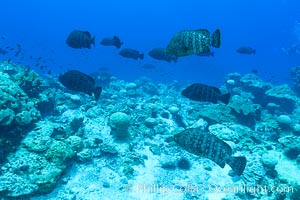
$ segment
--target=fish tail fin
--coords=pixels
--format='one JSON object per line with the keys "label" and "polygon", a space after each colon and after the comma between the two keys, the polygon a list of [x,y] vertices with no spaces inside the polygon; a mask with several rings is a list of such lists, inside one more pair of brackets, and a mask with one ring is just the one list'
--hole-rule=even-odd
{"label": "fish tail fin", "polygon": [[211,46],[216,47],[214,48],[219,48],[221,44],[221,34],[219,29],[218,29],[212,34],[211,41]]}
{"label": "fish tail fin", "polygon": [[231,158],[227,160],[227,163],[232,169],[236,174],[236,175],[240,176],[243,172],[246,166],[246,164],[247,162],[245,157],[241,156],[242,157],[231,157]]}
{"label": "fish tail fin", "polygon": [[93,92],[96,100],[98,100],[102,91],[102,87],[97,87],[93,90],[95,91]]}
{"label": "fish tail fin", "polygon": [[139,58],[142,59],[144,58],[144,54],[143,53],[139,55]]}
{"label": "fish tail fin", "polygon": [[116,45],[117,49],[119,49],[123,43],[119,43]]}
{"label": "fish tail fin", "polygon": [[117,48],[120,49],[123,43],[124,42],[121,42],[117,44]]}
{"label": "fish tail fin", "polygon": [[219,100],[226,104],[228,104],[230,99],[230,95],[231,97],[230,93],[226,93],[228,94],[224,94],[219,97]]}

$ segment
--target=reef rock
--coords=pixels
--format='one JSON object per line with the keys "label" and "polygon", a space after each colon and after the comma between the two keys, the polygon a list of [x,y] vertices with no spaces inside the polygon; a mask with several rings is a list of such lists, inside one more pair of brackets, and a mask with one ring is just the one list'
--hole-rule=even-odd
{"label": "reef rock", "polygon": [[260,79],[257,75],[253,74],[247,74],[240,79],[242,89],[247,92],[250,92],[254,95],[255,99],[254,101],[258,103],[262,102],[264,100],[260,98],[263,97],[266,91],[271,88],[272,85],[270,83],[266,83]]}
{"label": "reef rock", "polygon": [[242,137],[246,135],[244,134],[252,130],[248,129],[250,128],[241,125],[235,124],[226,123],[224,124],[217,124],[209,126],[209,131],[213,134],[215,135],[222,140],[231,141],[237,143],[240,139]]}
{"label": "reef rock", "polygon": [[297,98],[295,95],[295,94],[287,84],[285,84],[283,85],[277,86],[270,89],[265,92],[267,99],[266,97],[266,101],[270,103],[271,102],[276,104],[279,105],[279,110],[290,113],[294,110],[297,99]]}
{"label": "reef rock", "polygon": [[291,159],[296,159],[297,157],[300,153],[300,137],[296,136],[286,136],[279,138],[278,141],[280,143],[285,147],[285,152],[286,156],[290,158]]}
{"label": "reef rock", "polygon": [[117,113],[113,113],[110,117],[109,122],[111,128],[112,134],[116,136],[116,137],[120,139],[122,138],[126,138],[128,135],[128,130],[130,119],[130,117],[126,114],[122,112],[115,112]]}
{"label": "reef rock", "polygon": [[229,107],[232,108],[234,114],[237,118],[239,122],[240,123],[246,125],[250,127],[254,127],[255,123],[255,121],[260,119],[261,115],[261,106],[258,104],[254,104],[251,99],[243,97],[238,95],[234,95],[231,99],[230,104],[229,102]]}
{"label": "reef rock", "polygon": [[199,110],[199,117],[203,118],[205,120],[210,124],[214,124],[228,122],[235,122],[237,121],[236,117],[231,114],[231,110],[230,107],[227,106],[222,104],[211,104]]}

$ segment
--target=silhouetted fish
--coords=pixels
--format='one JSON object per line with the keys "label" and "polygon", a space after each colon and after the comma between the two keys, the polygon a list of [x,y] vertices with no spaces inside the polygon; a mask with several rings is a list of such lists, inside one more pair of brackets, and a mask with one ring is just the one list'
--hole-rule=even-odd
{"label": "silhouetted fish", "polygon": [[86,48],[90,49],[92,44],[95,45],[95,37],[92,37],[90,33],[88,31],[84,31],[74,30],[69,35],[66,41],[67,45],[73,48]]}
{"label": "silhouetted fish", "polygon": [[250,47],[246,46],[242,46],[240,47],[236,50],[236,51],[241,54],[255,54],[256,52],[256,50]]}
{"label": "silhouetted fish", "polygon": [[9,46],[6,46],[5,49],[7,49],[11,51],[15,49],[14,48]]}
{"label": "silhouetted fish", "polygon": [[208,30],[204,29],[201,29],[197,30],[186,30],[178,32],[171,40],[168,45],[166,49],[167,54],[179,57],[182,56],[195,55],[205,53],[209,53],[210,51],[210,46],[214,47],[219,48],[221,43],[221,34],[219,29],[217,29],[210,37],[210,33]]}
{"label": "silhouetted fish", "polygon": [[176,64],[178,57],[170,55],[166,53],[164,48],[156,48],[152,49],[148,54],[150,54],[148,55],[155,59],[159,60],[163,60],[169,62],[174,61]]}
{"label": "silhouetted fish", "polygon": [[119,38],[120,37],[115,36],[112,38],[107,38],[101,39],[103,40],[99,43],[105,46],[114,46],[118,48],[120,48],[123,43]]}
{"label": "silhouetted fish", "polygon": [[250,71],[254,74],[258,74],[258,70],[257,69],[253,69]]}
{"label": "silhouetted fish", "polygon": [[133,49],[127,48],[122,49],[119,53],[119,55],[120,55],[126,58],[131,58],[137,60],[138,58],[142,59],[144,58],[144,54],[139,52],[139,51]]}
{"label": "silhouetted fish", "polygon": [[237,175],[240,176],[243,172],[245,168],[247,162],[245,157],[232,157],[232,150],[230,146],[226,143],[214,135],[199,128],[189,128],[179,133],[174,135],[174,141],[180,146],[187,151],[198,156],[204,157],[209,159],[216,163],[223,169],[227,163]]}
{"label": "silhouetted fish", "polygon": [[205,101],[215,103],[219,100],[226,104],[228,104],[230,99],[230,93],[228,93],[223,95],[222,96],[220,91],[218,88],[206,85],[204,84],[196,83],[189,86],[181,92],[182,95],[192,100],[197,101]]}
{"label": "silhouetted fish", "polygon": [[16,57],[19,56],[20,52],[21,54],[22,49],[20,44],[17,44],[17,48],[18,47],[17,51],[14,56]]}
{"label": "silhouetted fish", "polygon": [[95,81],[92,77],[85,74],[79,71],[75,70],[71,70],[59,76],[59,80],[64,86],[73,91],[86,93],[87,94],[91,96],[92,94],[93,93],[94,93],[95,99],[98,100],[100,95],[102,91],[102,88],[100,87],[95,87]]}

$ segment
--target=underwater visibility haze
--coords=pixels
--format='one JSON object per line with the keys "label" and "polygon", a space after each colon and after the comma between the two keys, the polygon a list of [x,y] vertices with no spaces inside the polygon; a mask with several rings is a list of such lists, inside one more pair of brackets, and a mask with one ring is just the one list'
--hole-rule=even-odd
{"label": "underwater visibility haze", "polygon": [[171,199],[175,200],[204,199],[283,199],[298,200],[300,195],[300,2],[293,0],[248,0],[210,1],[182,0],[166,1],[161,0],[143,1],[132,0],[122,1],[118,0],[104,1],[88,0],[84,1],[32,0],[1,0],[0,5],[0,102],[0,199],[122,199]]}

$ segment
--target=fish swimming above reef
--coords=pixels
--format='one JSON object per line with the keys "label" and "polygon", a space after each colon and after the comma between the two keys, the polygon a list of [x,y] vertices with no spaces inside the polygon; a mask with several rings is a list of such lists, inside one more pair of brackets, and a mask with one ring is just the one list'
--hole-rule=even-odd
{"label": "fish swimming above reef", "polygon": [[142,59],[144,58],[144,54],[139,52],[139,51],[133,49],[127,48],[122,49],[119,53],[119,55],[123,56],[121,57],[129,58],[137,60],[138,58]]}
{"label": "fish swimming above reef", "polygon": [[86,48],[90,49],[92,44],[95,45],[95,37],[92,37],[90,33],[91,32],[86,31],[74,30],[69,35],[66,41],[66,44],[72,48]]}
{"label": "fish swimming above reef", "polygon": [[77,92],[82,92],[87,94],[91,96],[93,92],[96,100],[98,100],[102,91],[102,88],[100,87],[96,87],[95,85],[95,81],[92,77],[81,72],[76,70],[71,70],[59,76],[59,80],[64,86],[70,90]]}
{"label": "fish swimming above reef", "polygon": [[19,56],[20,52],[21,54],[22,48],[20,44],[17,44],[17,51],[14,56],[16,57]]}
{"label": "fish swimming above reef", "polygon": [[108,46],[114,46],[118,48],[118,49],[122,46],[123,42],[120,42],[122,41],[118,38],[120,37],[115,36],[111,38],[103,38],[100,43],[101,45]]}
{"label": "fish swimming above reef", "polygon": [[209,102],[216,103],[219,101],[217,100],[224,102],[222,103],[228,104],[230,99],[230,93],[224,94],[222,95],[220,90],[218,88],[211,86],[199,83],[194,83],[186,88],[180,93],[187,98],[192,100],[195,101]]}
{"label": "fish swimming above reef", "polygon": [[203,157],[207,158],[211,160],[217,164],[223,169],[227,163],[232,169],[236,175],[240,176],[243,172],[245,168],[246,164],[246,158],[241,156],[239,157],[232,157],[232,150],[230,146],[222,140],[217,137],[209,132],[203,130],[199,128],[189,128],[174,135],[174,140],[177,144],[190,153]]}
{"label": "fish swimming above reef", "polygon": [[246,46],[243,46],[239,47],[236,51],[241,54],[255,54],[256,53],[256,49],[254,49],[251,47]]}
{"label": "fish swimming above reef", "polygon": [[219,29],[217,29],[210,37],[210,33],[208,30],[204,29],[200,29],[196,30],[184,30],[177,33],[175,35],[170,41],[166,49],[167,54],[179,57],[184,56],[201,54],[210,52],[210,46],[217,48],[219,48],[221,44],[221,34]]}
{"label": "fish swimming above reef", "polygon": [[165,48],[155,48],[153,49],[148,53],[150,57],[155,58],[153,59],[161,60],[169,62],[174,61],[176,64],[178,57],[170,55],[166,53]]}

